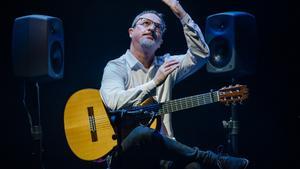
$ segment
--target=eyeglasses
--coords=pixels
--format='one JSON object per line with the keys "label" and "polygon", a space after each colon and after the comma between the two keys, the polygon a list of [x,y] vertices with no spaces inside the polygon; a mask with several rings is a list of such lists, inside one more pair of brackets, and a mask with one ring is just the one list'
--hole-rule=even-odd
{"label": "eyeglasses", "polygon": [[152,26],[154,26],[154,30],[161,32],[164,32],[164,26],[162,24],[158,23],[155,22],[149,19],[145,18],[139,18],[136,23],[135,25],[141,25],[146,28],[148,28]]}

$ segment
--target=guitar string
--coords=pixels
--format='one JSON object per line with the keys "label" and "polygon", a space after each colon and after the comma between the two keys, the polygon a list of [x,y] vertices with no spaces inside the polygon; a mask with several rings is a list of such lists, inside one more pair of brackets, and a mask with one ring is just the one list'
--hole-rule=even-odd
{"label": "guitar string", "polygon": [[162,110],[161,113],[162,114],[168,113],[170,112],[177,111],[185,109],[194,107],[205,104],[212,103],[213,103],[215,99],[213,98],[212,97],[210,93],[206,93],[206,94],[197,95],[188,97],[189,98],[184,99],[180,99],[172,101],[171,101],[167,104],[164,105]]}
{"label": "guitar string", "polygon": [[[215,91],[211,93],[199,94],[201,95],[190,96],[186,98],[182,98],[174,100],[169,101],[164,104],[162,103],[149,105],[143,107],[143,110],[148,111],[159,110],[158,116],[159,115],[160,115],[172,112],[194,107],[201,105],[209,104],[218,101],[217,99],[218,91]],[[137,110],[142,108],[140,107],[135,107],[131,109],[128,109],[132,111]],[[110,124],[106,126],[109,126],[110,128]]]}
{"label": "guitar string", "polygon": [[[206,94],[197,95],[188,97],[189,98],[184,98],[170,101],[168,104],[163,105],[163,109],[167,109],[163,111],[166,111],[168,112],[173,110],[169,110],[171,109],[180,110],[185,109],[191,107],[193,107],[204,104],[207,102],[209,103],[213,102],[212,97],[211,99],[211,94],[206,93]],[[180,108],[177,107],[180,105]],[[204,103],[199,103],[202,102]]]}
{"label": "guitar string", "polygon": [[[183,98],[183,102],[181,99],[175,100],[173,100],[162,106],[162,110],[161,110],[160,114],[164,114],[167,113],[181,110],[194,107],[201,105],[209,104],[214,102],[219,101],[218,98],[218,91],[215,91],[215,92],[192,96],[186,99],[187,98]],[[230,98],[232,102],[240,100],[240,98]],[[181,106],[180,107],[180,108],[177,107]],[[178,102],[180,103],[177,103]]]}

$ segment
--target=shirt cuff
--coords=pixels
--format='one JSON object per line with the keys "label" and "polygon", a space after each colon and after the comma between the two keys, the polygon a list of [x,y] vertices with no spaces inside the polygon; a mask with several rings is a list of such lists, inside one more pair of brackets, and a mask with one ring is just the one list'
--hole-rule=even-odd
{"label": "shirt cuff", "polygon": [[149,83],[144,84],[143,89],[144,87],[144,91],[145,89],[148,93],[149,92],[156,87],[156,85],[154,81],[155,80],[152,80],[148,82]]}

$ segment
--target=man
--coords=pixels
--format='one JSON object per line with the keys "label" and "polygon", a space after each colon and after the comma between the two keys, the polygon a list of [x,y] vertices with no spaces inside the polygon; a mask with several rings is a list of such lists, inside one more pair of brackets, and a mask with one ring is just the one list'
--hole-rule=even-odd
{"label": "man", "polygon": [[[161,0],[167,5],[180,20],[182,24],[188,48],[187,53],[180,55],[171,56],[168,54],[161,56],[155,56],[155,53],[160,47],[163,42],[162,38],[166,28],[165,23],[161,14],[155,11],[145,11],[137,15],[128,31],[131,39],[130,48],[125,54],[118,58],[109,62],[105,68],[100,91],[103,100],[108,109],[115,110],[133,107],[138,105],[148,98],[153,96],[157,102],[164,102],[171,99],[171,90],[174,85],[202,67],[207,61],[209,54],[209,49],[199,28],[185,11],[177,0]],[[124,136],[117,150],[112,155],[111,167],[114,169],[142,169],[147,168],[151,169],[160,168],[160,164],[167,164],[166,168],[180,168],[189,167],[200,168],[200,166],[217,167],[224,169],[244,169],[248,164],[248,160],[241,158],[220,156],[210,151],[201,151],[198,147],[191,148],[176,141],[173,134],[170,115],[164,115],[162,119],[160,132],[142,125],[139,125]],[[160,160],[171,161],[166,163]]]}

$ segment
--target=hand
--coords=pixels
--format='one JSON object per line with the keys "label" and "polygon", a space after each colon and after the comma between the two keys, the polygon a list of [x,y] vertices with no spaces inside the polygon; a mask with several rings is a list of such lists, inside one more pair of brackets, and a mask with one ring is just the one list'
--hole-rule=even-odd
{"label": "hand", "polygon": [[162,0],[164,3],[170,7],[171,7],[175,6],[178,2],[178,0]]}
{"label": "hand", "polygon": [[165,80],[169,74],[173,72],[175,69],[179,67],[179,62],[176,60],[170,60],[166,61],[161,65],[156,73],[156,74],[153,80],[154,80],[154,81],[156,85],[157,86],[161,85]]}
{"label": "hand", "polygon": [[180,19],[182,19],[186,14],[185,10],[183,9],[178,0],[162,0],[162,2],[163,2],[170,7],[170,8],[176,16]]}

